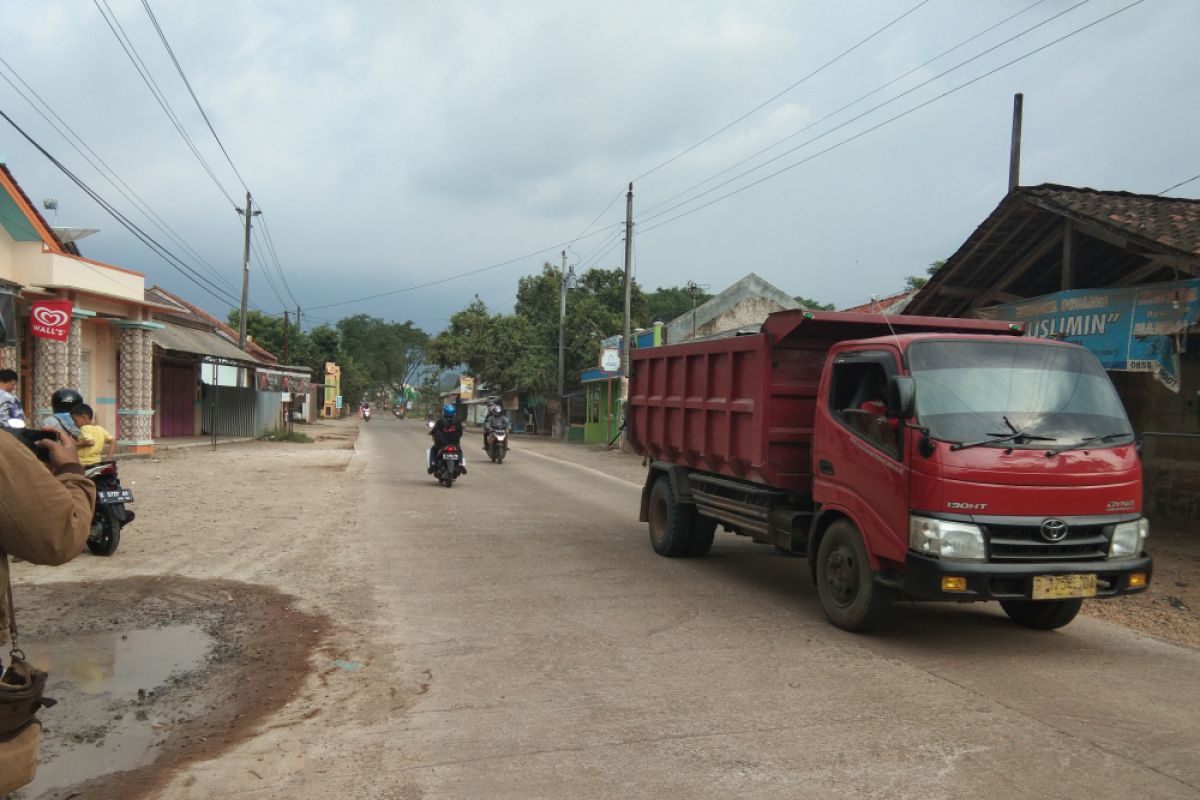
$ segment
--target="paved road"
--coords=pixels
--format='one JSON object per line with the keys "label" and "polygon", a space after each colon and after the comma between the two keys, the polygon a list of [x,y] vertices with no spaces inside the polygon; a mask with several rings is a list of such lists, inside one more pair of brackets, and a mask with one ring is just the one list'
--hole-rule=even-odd
{"label": "paved road", "polygon": [[437,486],[411,456],[427,438],[418,422],[365,425],[359,446],[375,569],[371,580],[389,629],[398,681],[421,681],[423,692],[405,714],[387,722],[380,766],[404,797],[905,798],[1200,798],[1200,651],[1164,643],[1085,618],[1052,634],[1017,628],[990,606],[908,605],[888,631],[870,637],[843,633],[825,622],[802,561],[724,533],[705,560],[667,560],[654,555],[636,518],[637,486],[517,449],[502,466],[486,463],[475,439],[467,439],[470,473],[451,490]]}

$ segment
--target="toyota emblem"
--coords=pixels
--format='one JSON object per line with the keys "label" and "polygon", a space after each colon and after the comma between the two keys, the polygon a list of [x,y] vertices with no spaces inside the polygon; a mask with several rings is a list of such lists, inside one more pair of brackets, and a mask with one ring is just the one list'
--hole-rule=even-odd
{"label": "toyota emblem", "polygon": [[1059,542],[1066,538],[1068,531],[1068,527],[1067,523],[1060,519],[1046,519],[1041,526],[1041,534],[1044,539],[1049,542]]}

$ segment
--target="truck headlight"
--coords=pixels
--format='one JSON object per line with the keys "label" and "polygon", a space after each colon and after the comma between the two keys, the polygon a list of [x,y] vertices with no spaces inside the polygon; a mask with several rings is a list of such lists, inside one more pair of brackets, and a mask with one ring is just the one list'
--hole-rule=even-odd
{"label": "truck headlight", "polygon": [[976,525],[917,516],[910,516],[909,547],[913,550],[946,559],[966,561],[984,561],[986,557],[986,549],[982,530]]}
{"label": "truck headlight", "polygon": [[1114,559],[1137,557],[1142,552],[1145,540],[1149,532],[1149,521],[1145,517],[1137,520],[1118,524],[1114,528],[1110,545],[1109,558]]}

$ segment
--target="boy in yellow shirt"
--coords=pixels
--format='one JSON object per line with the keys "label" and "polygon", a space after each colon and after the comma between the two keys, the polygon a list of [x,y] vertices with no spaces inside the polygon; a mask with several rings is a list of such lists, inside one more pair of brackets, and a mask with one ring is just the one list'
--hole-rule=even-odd
{"label": "boy in yellow shirt", "polygon": [[108,445],[107,461],[115,460],[116,439],[105,429],[101,426],[94,424],[94,411],[89,405],[81,403],[73,408],[70,413],[73,420],[79,428],[81,435],[77,442],[79,463],[85,466],[95,465],[101,461],[101,456],[105,446]]}

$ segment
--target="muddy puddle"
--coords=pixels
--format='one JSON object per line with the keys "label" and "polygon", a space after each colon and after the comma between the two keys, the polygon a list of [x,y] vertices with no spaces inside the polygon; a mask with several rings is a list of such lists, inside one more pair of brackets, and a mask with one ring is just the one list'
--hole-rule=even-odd
{"label": "muddy puddle", "polygon": [[[161,627],[87,633],[39,640],[26,638],[21,642],[31,661],[51,675],[46,695],[63,698],[64,703],[41,714],[48,736],[63,733],[52,759],[44,759],[35,781],[15,796],[32,800],[52,788],[70,786],[96,777],[148,765],[157,757],[167,729],[173,723],[153,701],[176,681],[202,668],[216,641],[196,625],[177,624]],[[80,730],[66,722],[64,715],[76,716],[86,710],[91,716],[106,715],[106,724],[93,724]]]}

